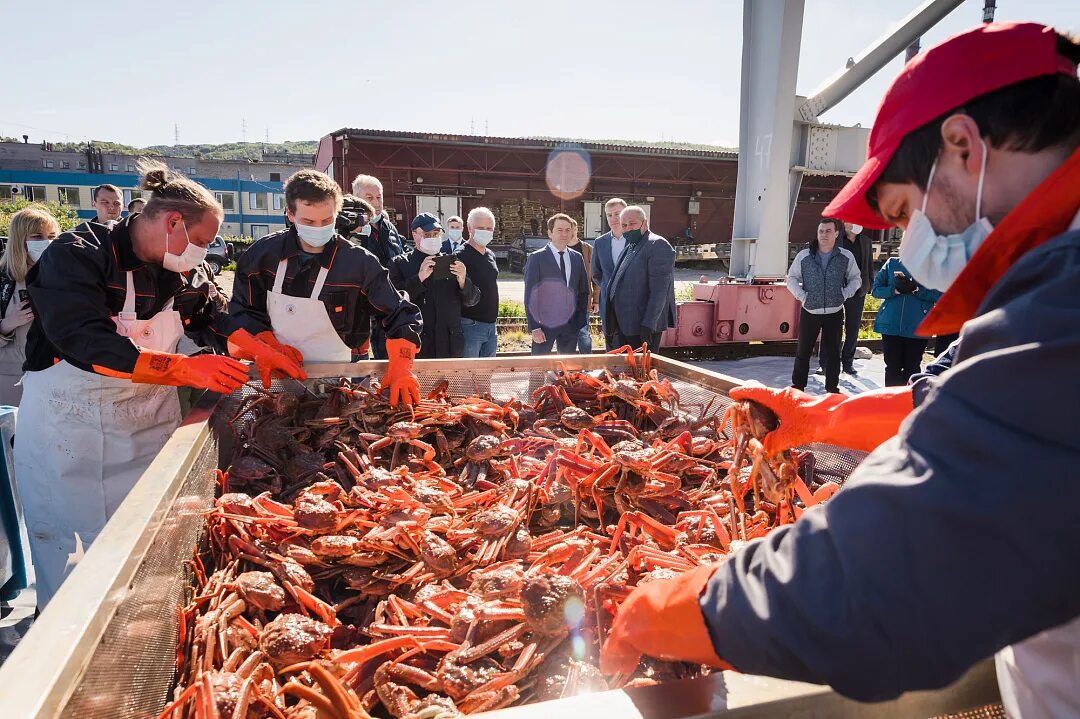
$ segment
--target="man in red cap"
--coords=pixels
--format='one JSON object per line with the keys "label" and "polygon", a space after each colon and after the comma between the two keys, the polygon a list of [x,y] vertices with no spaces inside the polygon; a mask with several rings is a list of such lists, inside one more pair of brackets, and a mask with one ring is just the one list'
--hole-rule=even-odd
{"label": "man in red cap", "polygon": [[770,452],[818,440],[873,451],[828,504],[730,555],[725,562],[636,589],[619,609],[600,662],[606,673],[632,672],[642,654],[819,683],[861,700],[884,700],[904,691],[945,686],[982,658],[998,652],[998,682],[1009,714],[1027,717],[1080,716],[1080,311],[1080,87],[1076,72],[1080,44],[1040,24],[988,24],[953,37],[909,61],[882,101],[870,138],[868,161],[822,214],[874,228],[902,226],[901,259],[918,283],[946,292],[920,328],[922,335],[963,330],[949,369],[912,387],[888,388],[856,397],[811,397],[791,389],[740,388],[731,397],[758,401],[776,411],[782,424],[764,440]]}

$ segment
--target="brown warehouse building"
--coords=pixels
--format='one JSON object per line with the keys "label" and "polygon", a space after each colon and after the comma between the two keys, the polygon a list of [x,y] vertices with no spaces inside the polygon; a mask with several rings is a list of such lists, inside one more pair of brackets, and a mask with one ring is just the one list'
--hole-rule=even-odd
{"label": "brown warehouse building", "polygon": [[[608,230],[603,211],[604,200],[617,196],[648,208],[652,229],[676,244],[725,243],[731,240],[737,173],[737,152],[721,148],[700,149],[675,145],[594,143],[559,140],[400,132],[346,128],[322,137],[314,165],[332,176],[347,190],[358,173],[376,175],[384,185],[384,204],[402,231],[418,212],[465,216],[472,207],[487,206],[496,213],[496,242],[504,244],[523,235],[543,235],[543,219],[555,212],[565,212],[581,221],[584,238],[591,239]],[[803,245],[814,236],[821,212],[845,181],[843,177],[805,176],[789,234],[793,245]]]}

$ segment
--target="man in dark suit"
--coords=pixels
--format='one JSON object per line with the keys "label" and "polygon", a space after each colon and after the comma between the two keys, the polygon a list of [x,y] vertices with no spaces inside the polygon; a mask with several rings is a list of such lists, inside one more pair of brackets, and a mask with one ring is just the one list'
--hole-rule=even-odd
{"label": "man in dark suit", "polygon": [[621,213],[628,205],[622,198],[611,198],[605,204],[605,213],[610,230],[596,239],[594,243],[591,264],[592,281],[599,286],[599,312],[608,350],[613,348],[613,339],[607,318],[606,307],[607,287],[614,274],[615,266],[625,247],[625,241],[622,236]]}
{"label": "man in dark suit", "polygon": [[649,231],[649,224],[644,209],[638,206],[628,206],[621,213],[622,233],[626,246],[607,285],[605,319],[606,332],[611,334],[610,350],[626,345],[637,348],[646,342],[651,350],[658,349],[663,331],[675,324],[674,277],[675,252],[666,239]]}
{"label": "man in dark suit", "polygon": [[570,216],[560,213],[547,219],[549,245],[530,254],[525,265],[525,303],[528,327],[532,335],[532,355],[549,354],[555,344],[559,354],[576,354],[579,330],[587,323],[589,282],[582,255],[567,246],[573,235],[573,224]]}

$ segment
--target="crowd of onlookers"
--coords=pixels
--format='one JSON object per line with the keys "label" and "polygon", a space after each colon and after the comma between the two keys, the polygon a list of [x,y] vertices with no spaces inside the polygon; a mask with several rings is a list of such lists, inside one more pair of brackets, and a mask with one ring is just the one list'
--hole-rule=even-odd
{"label": "crowd of onlookers", "polygon": [[[854,359],[867,293],[881,300],[873,327],[882,337],[882,348],[886,367],[885,386],[902,385],[922,370],[921,361],[929,340],[917,334],[918,326],[942,294],[916,283],[898,257],[889,258],[875,273],[871,241],[861,226],[826,217],[819,223],[816,236],[805,249],[797,254],[788,271],[787,286],[801,304],[796,356],[792,376],[792,387],[805,391],[809,376],[810,361],[815,344],[819,345],[819,373],[824,375],[826,392],[839,392],[840,373],[857,375]],[[936,352],[941,353],[956,336],[937,338]]]}

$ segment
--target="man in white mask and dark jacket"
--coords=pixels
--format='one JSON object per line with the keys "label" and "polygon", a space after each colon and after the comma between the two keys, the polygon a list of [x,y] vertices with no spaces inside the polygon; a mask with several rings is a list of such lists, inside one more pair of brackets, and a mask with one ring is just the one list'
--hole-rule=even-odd
{"label": "man in white mask and dark jacket", "polygon": [[[439,218],[431,213],[422,213],[413,220],[411,228],[415,249],[393,259],[390,265],[390,279],[397,288],[405,290],[409,297],[421,310],[423,317],[423,330],[419,358],[439,358],[462,357],[464,352],[464,339],[461,326],[462,307],[474,306],[479,300],[480,294],[476,286],[467,275],[466,266],[458,258],[441,252],[444,239]],[[445,274],[438,272],[438,258],[443,258],[448,266]]]}
{"label": "man in white mask and dark jacket", "polygon": [[287,217],[294,226],[261,239],[239,258],[230,312],[235,321],[259,337],[293,347],[297,357],[309,362],[350,362],[367,354],[372,320],[385,330],[390,357],[388,369],[382,380],[382,387],[389,387],[391,403],[419,401],[419,384],[410,367],[419,345],[420,317],[417,308],[397,292],[377,258],[368,250],[336,233],[336,219],[344,201],[339,187],[329,176],[314,170],[300,170],[285,182]]}

